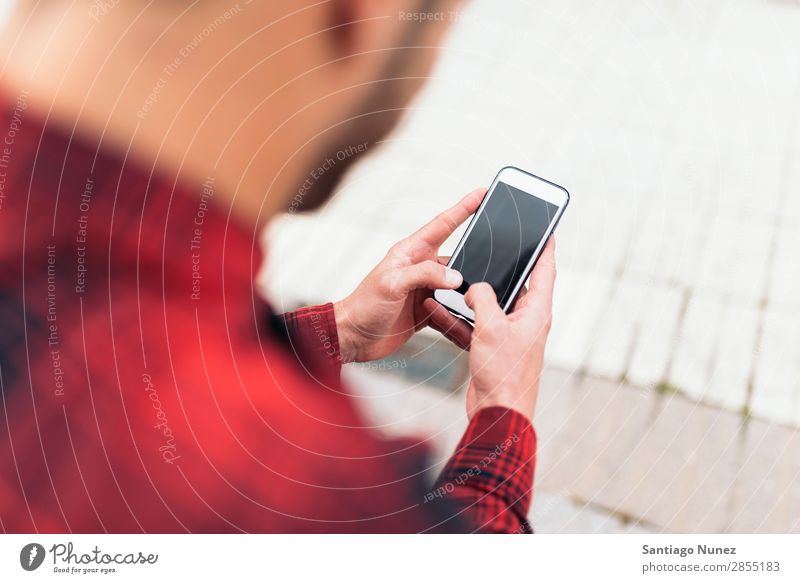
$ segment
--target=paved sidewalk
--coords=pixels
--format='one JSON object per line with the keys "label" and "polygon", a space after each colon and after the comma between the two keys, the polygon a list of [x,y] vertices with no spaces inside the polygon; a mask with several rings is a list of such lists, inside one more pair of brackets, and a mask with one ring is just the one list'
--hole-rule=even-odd
{"label": "paved sidewalk", "polygon": [[346,295],[392,244],[477,185],[487,184],[502,165],[516,164],[568,186],[574,198],[559,230],[559,267],[554,326],[547,359],[552,366],[649,390],[658,387],[737,414],[800,427],[800,33],[800,3],[746,0],[734,3],[682,1],[620,1],[595,4],[573,1],[509,1],[500,11],[492,1],[472,2],[456,25],[440,67],[403,126],[346,180],[336,201],[315,217],[293,217],[275,226],[270,239],[269,292],[281,307]]}
{"label": "paved sidewalk", "polygon": [[[800,533],[800,431],[753,420],[742,421],[739,416],[695,403],[677,394],[641,390],[624,384],[574,376],[551,368],[543,378],[535,423],[539,440],[534,503],[530,519],[538,532],[688,532]],[[377,372],[350,365],[345,372],[361,403],[381,431],[388,435],[411,435],[429,438],[439,464],[432,471],[437,472],[451,453],[466,426],[463,387],[454,393],[387,372]]]}

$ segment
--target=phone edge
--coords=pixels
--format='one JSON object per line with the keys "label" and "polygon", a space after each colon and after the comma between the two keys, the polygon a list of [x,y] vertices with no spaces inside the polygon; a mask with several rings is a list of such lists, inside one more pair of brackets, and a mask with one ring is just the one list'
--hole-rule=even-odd
{"label": "phone edge", "polygon": [[[494,188],[504,170],[514,170],[546,183],[559,189],[565,194],[566,200],[559,210],[559,215],[556,219],[546,239],[552,237],[555,233],[560,221],[571,201],[571,195],[567,188],[554,182],[512,165],[506,165],[499,170],[490,185],[480,205],[471,218],[466,230],[449,260],[446,266],[451,267],[454,259],[463,241],[470,231],[473,223],[486,202],[490,191]],[[434,290],[433,299],[453,315],[474,326],[474,320],[465,315],[455,311],[435,297],[438,290]],[[520,285],[505,306],[500,307],[507,314],[518,298],[524,285]],[[524,274],[519,280],[523,282],[529,278],[541,255],[545,242],[538,254]]]}

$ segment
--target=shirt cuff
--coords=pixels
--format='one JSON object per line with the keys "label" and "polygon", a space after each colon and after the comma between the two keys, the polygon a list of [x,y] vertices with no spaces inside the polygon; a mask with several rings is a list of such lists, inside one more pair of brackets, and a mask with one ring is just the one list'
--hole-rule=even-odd
{"label": "shirt cuff", "polygon": [[291,312],[284,313],[279,317],[283,323],[295,353],[302,363],[313,370],[317,366],[321,366],[329,373],[340,375],[342,364],[333,304],[328,303],[323,305],[307,307]]}
{"label": "shirt cuff", "polygon": [[459,504],[476,530],[498,532],[532,532],[527,520],[532,498],[532,491],[535,462],[536,436],[531,422],[523,415],[515,410],[497,406],[481,409],[473,417],[455,451],[438,480],[438,490]]}

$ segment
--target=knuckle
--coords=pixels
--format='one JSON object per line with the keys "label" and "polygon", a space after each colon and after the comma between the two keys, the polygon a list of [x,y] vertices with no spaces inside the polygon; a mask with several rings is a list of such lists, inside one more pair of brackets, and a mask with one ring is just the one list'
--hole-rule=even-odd
{"label": "knuckle", "polygon": [[438,281],[442,276],[444,268],[437,263],[428,260],[420,264],[418,268],[422,276],[429,281]]}
{"label": "knuckle", "polygon": [[439,214],[437,218],[438,221],[442,222],[448,229],[453,230],[459,225],[457,223],[450,214],[448,210]]}
{"label": "knuckle", "polygon": [[499,318],[492,318],[486,322],[484,328],[487,336],[493,339],[497,339],[501,338],[505,336],[505,332],[503,324]]}
{"label": "knuckle", "polygon": [[403,239],[392,245],[389,249],[387,256],[394,257],[402,256],[407,254],[410,244],[408,239]]}
{"label": "knuckle", "polygon": [[482,297],[486,295],[490,289],[490,285],[485,282],[481,282],[475,283],[472,287],[474,295],[478,297]]}
{"label": "knuckle", "polygon": [[479,341],[484,344],[492,345],[496,343],[496,335],[493,329],[490,325],[486,324],[482,326],[476,326],[473,332],[474,337]]}
{"label": "knuckle", "polygon": [[390,246],[387,252],[387,257],[390,257],[396,254],[397,254],[398,250],[400,249],[403,242],[402,241],[398,242],[397,242]]}

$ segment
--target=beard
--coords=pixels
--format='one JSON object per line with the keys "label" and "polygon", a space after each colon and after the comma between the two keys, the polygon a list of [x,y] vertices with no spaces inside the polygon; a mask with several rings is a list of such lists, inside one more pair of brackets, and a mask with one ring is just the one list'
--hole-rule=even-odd
{"label": "beard", "polygon": [[[393,51],[389,60],[376,80],[373,89],[352,111],[346,122],[338,127],[320,150],[317,165],[306,174],[307,178],[291,200],[289,212],[309,212],[320,208],[331,198],[347,171],[373,146],[383,140],[396,126],[414,95],[427,78],[427,67],[423,66],[424,60],[414,58],[414,51],[431,50],[426,48],[414,49],[403,48]],[[409,24],[405,28],[398,47],[424,47],[424,26]],[[439,4],[439,0],[424,0],[420,11],[431,12]]]}
{"label": "beard", "polygon": [[[318,209],[331,199],[336,189],[349,169],[373,146],[378,143],[395,127],[403,112],[402,108],[396,107],[388,108],[383,104],[380,108],[374,108],[349,119],[347,126],[330,138],[321,150],[324,154],[317,158],[318,162],[307,174],[305,182],[300,185],[290,203],[288,212],[293,213],[310,212]],[[385,99],[387,105],[391,100]]]}

